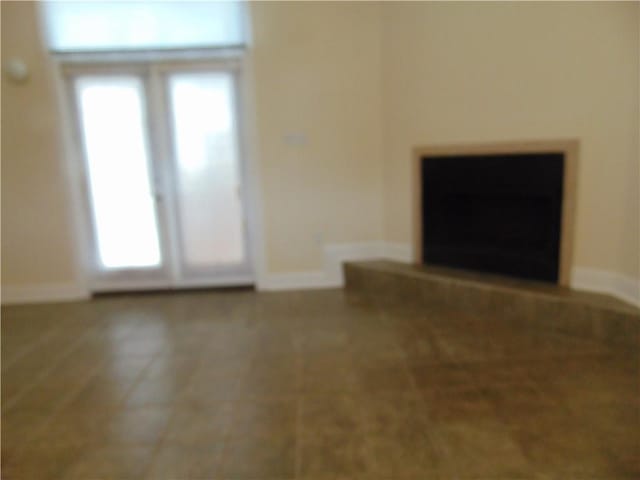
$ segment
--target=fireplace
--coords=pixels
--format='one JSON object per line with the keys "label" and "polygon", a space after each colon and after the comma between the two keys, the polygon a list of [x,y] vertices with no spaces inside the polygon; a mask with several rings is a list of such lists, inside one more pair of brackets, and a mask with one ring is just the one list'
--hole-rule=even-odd
{"label": "fireplace", "polygon": [[574,167],[577,150],[577,142],[531,142],[526,143],[427,148],[416,149],[416,213],[416,261],[421,264],[450,267],[497,274],[564,285],[568,283],[574,180]]}

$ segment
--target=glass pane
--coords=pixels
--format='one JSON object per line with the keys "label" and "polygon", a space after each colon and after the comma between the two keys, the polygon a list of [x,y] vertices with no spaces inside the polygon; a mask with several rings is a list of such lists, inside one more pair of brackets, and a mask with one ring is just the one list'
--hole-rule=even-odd
{"label": "glass pane", "polygon": [[123,50],[237,46],[245,43],[243,2],[239,1],[109,1],[46,1],[41,3],[49,48],[54,51],[72,51]]}
{"label": "glass pane", "polygon": [[227,73],[185,73],[171,76],[169,80],[170,100],[172,108],[180,234],[184,260],[187,266],[199,268],[215,265],[239,263],[244,260],[243,211],[240,196],[240,182],[233,95],[233,78]]}
{"label": "glass pane", "polygon": [[148,150],[146,145],[143,109],[143,85],[137,77],[85,77],[77,80],[75,84],[80,113],[80,120],[86,153],[91,196],[99,259],[104,269],[115,269],[159,266],[161,261],[157,223],[150,179]]}

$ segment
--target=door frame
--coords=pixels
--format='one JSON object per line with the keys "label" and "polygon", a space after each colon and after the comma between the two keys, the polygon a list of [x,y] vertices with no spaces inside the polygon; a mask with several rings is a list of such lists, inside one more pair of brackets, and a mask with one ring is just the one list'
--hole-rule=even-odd
{"label": "door frame", "polygon": [[[255,253],[262,252],[255,226],[259,209],[255,204],[258,199],[257,192],[251,191],[257,187],[256,168],[250,157],[248,128],[245,122],[247,85],[244,73],[245,62],[242,55],[226,52],[208,52],[195,56],[187,55],[183,57],[172,55],[165,59],[156,56],[142,60],[135,54],[129,58],[123,51],[119,61],[105,60],[99,53],[79,60],[72,56],[66,58],[62,56],[56,59],[58,91],[60,95],[66,148],[70,158],[67,164],[71,192],[70,201],[76,235],[78,271],[90,293],[162,289],[176,289],[227,286],[247,286],[256,284],[262,270],[257,259],[263,258]],[[112,272],[107,276],[99,274],[94,223],[88,181],[86,160],[74,88],[74,78],[85,75],[137,75],[142,79],[145,90],[143,101],[150,164],[157,170],[159,164],[162,170],[159,176],[152,167],[152,188],[166,191],[173,186],[166,169],[171,166],[173,151],[169,121],[164,115],[168,107],[166,94],[158,83],[163,75],[156,73],[172,69],[184,71],[206,70],[231,72],[234,79],[236,124],[240,173],[245,222],[244,227],[248,272],[239,274],[205,276],[189,279],[179,278],[178,258],[175,251],[170,252],[163,266],[164,278],[145,278],[127,270]],[[162,252],[179,247],[165,221],[161,218],[178,218],[164,210],[176,208],[169,202],[155,202]]]}

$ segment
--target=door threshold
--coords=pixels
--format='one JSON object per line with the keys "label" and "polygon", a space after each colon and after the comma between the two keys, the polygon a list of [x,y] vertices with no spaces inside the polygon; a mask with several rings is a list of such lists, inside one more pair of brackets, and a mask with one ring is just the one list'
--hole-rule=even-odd
{"label": "door threshold", "polygon": [[138,289],[109,290],[95,291],[91,293],[91,298],[104,298],[128,296],[143,296],[163,294],[177,295],[187,293],[202,293],[200,294],[219,292],[251,292],[256,290],[254,284],[238,285],[222,286],[218,285],[208,286],[165,287],[157,287]]}

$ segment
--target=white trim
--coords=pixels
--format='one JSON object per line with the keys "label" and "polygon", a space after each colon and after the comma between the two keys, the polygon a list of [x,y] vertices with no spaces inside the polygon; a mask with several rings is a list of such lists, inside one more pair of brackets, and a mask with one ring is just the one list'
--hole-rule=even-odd
{"label": "white trim", "polygon": [[387,258],[385,254],[386,246],[383,242],[373,242],[369,243],[345,244],[332,244],[324,246],[324,262],[323,269],[297,272],[269,273],[265,274],[258,285],[258,289],[266,291],[326,288],[338,288],[344,286],[344,279],[342,264],[346,261]]}
{"label": "white trim", "polygon": [[640,279],[638,279],[614,272],[598,269],[583,267],[574,267],[572,270],[571,287],[576,289],[609,294],[634,305],[640,307]]}
{"label": "white trim", "polygon": [[[239,119],[242,127],[240,132],[246,171],[245,181],[246,205],[246,212],[249,232],[248,237],[249,245],[252,251],[253,267],[256,288],[261,291],[268,284],[266,262],[266,239],[263,208],[264,198],[261,181],[261,173],[259,151],[259,142],[257,118],[257,104],[255,96],[255,88],[256,80],[253,66],[252,51],[248,50],[242,61],[242,72],[240,76],[240,92]],[[248,8],[246,20],[250,21]]]}
{"label": "white trim", "polygon": [[324,247],[324,262],[323,269],[297,272],[269,273],[263,273],[257,286],[258,290],[270,291],[327,288],[340,288],[344,283],[342,268],[342,262],[350,260],[361,260],[375,258],[380,258],[383,244],[379,242],[352,244],[332,244]]}
{"label": "white trim", "polygon": [[[322,269],[298,272],[266,273],[258,285],[258,290],[287,290],[325,288],[337,288],[344,285],[342,265],[345,261],[352,261],[370,259],[384,259],[410,263],[414,262],[411,245],[403,243],[381,242],[345,244],[332,244],[324,247],[324,264]],[[640,280],[614,272],[583,267],[574,267],[572,271],[571,288],[612,295],[631,304],[640,307]]]}
{"label": "white trim", "polygon": [[52,79],[55,91],[57,112],[60,119],[59,130],[61,141],[59,149],[60,161],[66,187],[65,200],[67,208],[67,216],[71,233],[71,245],[73,252],[73,266],[76,285],[89,292],[89,269],[91,265],[88,234],[90,226],[86,214],[85,178],[81,166],[82,158],[74,126],[75,118],[72,105],[67,94],[67,85],[61,73],[60,64],[51,57],[48,62],[51,67],[50,75]]}
{"label": "white trim", "polygon": [[317,289],[330,288],[338,288],[340,284],[328,277],[324,271],[320,270],[279,273],[269,273],[264,275],[258,288],[259,290],[268,291],[295,290]]}
{"label": "white trim", "polygon": [[[333,288],[338,288],[344,285],[342,266],[343,262],[370,259],[386,259],[407,262],[411,261],[411,245],[398,243],[371,242],[354,244],[332,244],[324,247],[324,269],[295,272],[271,273],[263,274],[261,283],[257,285],[258,290],[271,291]],[[610,271],[583,267],[575,267],[572,272],[571,288],[612,295],[634,305],[640,307],[640,280]],[[2,304],[31,303],[82,300],[90,297],[88,288],[78,283],[52,284],[13,286],[2,286]],[[235,278],[228,278],[222,282],[226,286],[248,285],[252,283],[250,277],[239,276]],[[211,279],[207,281],[196,281],[184,286],[195,287],[217,286],[217,282]],[[167,285],[157,284],[157,288],[167,288]],[[109,286],[103,285],[99,290],[108,290]],[[154,285],[144,285],[148,289]]]}
{"label": "white trim", "polygon": [[344,277],[342,268],[342,264],[347,261],[351,261],[382,258],[386,258],[384,255],[385,245],[381,242],[375,242],[371,243],[347,244],[335,244],[324,246],[324,274],[328,282],[335,286],[342,286],[344,283]]}
{"label": "white trim", "polygon": [[[94,65],[79,64],[71,66],[58,60],[56,80],[59,87],[59,99],[63,99],[61,113],[65,130],[65,140],[69,188],[71,192],[70,207],[74,222],[74,240],[83,247],[74,249],[79,254],[75,264],[81,266],[78,275],[88,288],[96,291],[152,288],[201,286],[203,281],[187,272],[178,262],[178,243],[175,234],[169,226],[175,222],[176,209],[172,203],[173,186],[171,180],[169,160],[172,156],[171,132],[167,124],[167,105],[164,96],[164,74],[174,71],[222,71],[232,76],[237,115],[237,129],[243,189],[243,202],[246,206],[245,224],[246,250],[246,264],[234,272],[234,276],[242,276],[243,280],[234,281],[228,286],[254,284],[254,278],[245,281],[248,272],[254,269],[253,252],[255,248],[251,233],[253,226],[252,210],[247,197],[249,188],[246,137],[243,121],[245,116],[244,103],[245,86],[243,82],[242,59],[234,59],[233,64],[211,59],[206,64],[188,60],[181,62],[137,63],[125,66],[121,64],[104,66],[106,74],[126,72],[137,68],[141,70],[135,74],[143,83],[143,95],[145,110],[145,131],[148,145],[152,188],[157,192],[165,192],[166,201],[156,204],[156,209],[161,247],[168,261],[154,271],[139,271],[136,279],[131,272],[110,273],[98,269],[90,207],[91,202],[86,182],[85,161],[75,108],[73,85],[74,77],[101,70]],[[219,275],[221,279],[226,278],[230,272],[210,271],[210,275]],[[207,282],[206,286],[223,286],[224,281]]]}
{"label": "white trim", "polygon": [[178,61],[188,60],[192,61],[211,60],[228,60],[233,63],[244,54],[246,48],[241,45],[236,46],[191,48],[182,48],[147,50],[77,51],[50,51],[51,56],[56,59],[67,64],[99,64],[151,62]]}
{"label": "white trim", "polygon": [[55,284],[19,285],[3,285],[1,288],[1,303],[4,305],[12,304],[35,303],[87,300],[90,296],[89,291],[85,286],[75,283],[57,283]]}

